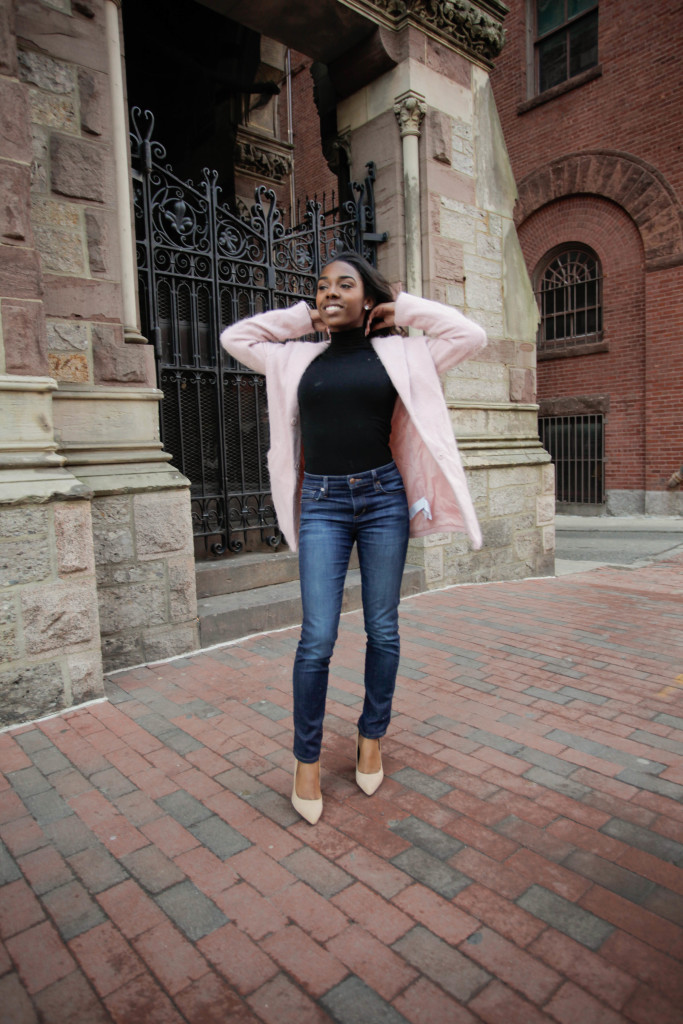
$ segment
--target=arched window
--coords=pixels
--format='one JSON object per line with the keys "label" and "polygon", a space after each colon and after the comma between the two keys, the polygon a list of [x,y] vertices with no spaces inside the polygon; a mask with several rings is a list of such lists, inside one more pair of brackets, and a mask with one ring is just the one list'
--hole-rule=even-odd
{"label": "arched window", "polygon": [[538,334],[538,355],[544,357],[585,353],[587,349],[594,351],[604,348],[602,341],[602,274],[600,262],[596,254],[586,247],[574,242],[551,251],[540,264],[536,274],[536,295],[541,317]]}

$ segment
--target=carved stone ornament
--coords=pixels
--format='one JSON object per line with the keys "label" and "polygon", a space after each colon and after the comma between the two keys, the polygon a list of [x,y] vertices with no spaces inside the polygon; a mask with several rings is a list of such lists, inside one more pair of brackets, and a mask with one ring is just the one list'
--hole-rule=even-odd
{"label": "carved stone ornament", "polygon": [[[498,0],[490,0],[481,6],[471,0],[356,0],[352,4],[370,15],[383,14],[382,22],[396,29],[409,21],[433,32],[461,50],[483,62],[490,64],[500,53],[505,41],[505,31],[502,26],[502,20],[508,11],[506,5]],[[482,6],[493,8],[500,16],[495,17],[483,10]]]}
{"label": "carved stone ornament", "polygon": [[237,141],[235,152],[235,164],[237,169],[255,174],[262,178],[273,180],[279,182],[291,174],[292,166],[292,160],[291,156],[273,151],[246,141]]}
{"label": "carved stone ornament", "polygon": [[424,98],[413,92],[409,92],[396,99],[394,106],[394,112],[398,121],[401,138],[410,135],[419,136],[422,121],[426,113],[426,105]]}

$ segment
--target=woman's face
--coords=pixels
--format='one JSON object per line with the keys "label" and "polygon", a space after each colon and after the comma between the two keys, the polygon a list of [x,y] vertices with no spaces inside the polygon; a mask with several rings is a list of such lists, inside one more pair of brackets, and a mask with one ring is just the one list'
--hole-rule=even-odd
{"label": "woman's face", "polygon": [[316,303],[318,313],[331,333],[363,326],[368,309],[374,304],[365,294],[363,281],[355,268],[346,262],[335,261],[324,267],[317,286]]}

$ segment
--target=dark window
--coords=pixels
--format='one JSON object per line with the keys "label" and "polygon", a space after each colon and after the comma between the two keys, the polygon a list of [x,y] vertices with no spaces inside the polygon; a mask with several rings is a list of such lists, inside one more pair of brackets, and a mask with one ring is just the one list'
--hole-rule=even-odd
{"label": "dark window", "polygon": [[602,341],[602,276],[600,263],[596,255],[587,248],[574,245],[553,251],[540,266],[536,276],[536,295],[541,317],[538,333],[538,355],[566,354],[567,350],[580,349],[598,344]]}
{"label": "dark window", "polygon": [[535,50],[537,89],[541,93],[597,65],[598,61],[598,3],[594,0],[535,0],[536,19],[535,32]]}
{"label": "dark window", "polygon": [[570,416],[548,416],[539,418],[539,434],[542,444],[550,454],[555,467],[556,498],[558,502],[573,504],[599,504],[604,502],[604,434],[602,414]]}

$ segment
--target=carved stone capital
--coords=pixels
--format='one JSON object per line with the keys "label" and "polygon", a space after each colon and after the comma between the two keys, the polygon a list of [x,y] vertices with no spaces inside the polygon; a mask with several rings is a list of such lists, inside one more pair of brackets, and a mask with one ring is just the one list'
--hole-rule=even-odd
{"label": "carved stone capital", "polygon": [[489,66],[502,50],[505,40],[505,33],[502,22],[508,10],[507,6],[499,0],[350,0],[350,5],[371,17],[379,23],[395,29],[403,28],[407,24],[413,24],[433,34],[448,44]]}
{"label": "carved stone capital", "polygon": [[396,98],[394,105],[394,110],[399,126],[401,138],[411,135],[419,136],[423,119],[426,113],[426,104],[423,96],[411,90]]}
{"label": "carved stone capital", "polygon": [[265,179],[277,182],[281,182],[291,174],[292,168],[292,155],[277,141],[256,136],[241,129],[238,134],[235,150],[235,166],[236,170],[254,175],[261,179]]}

